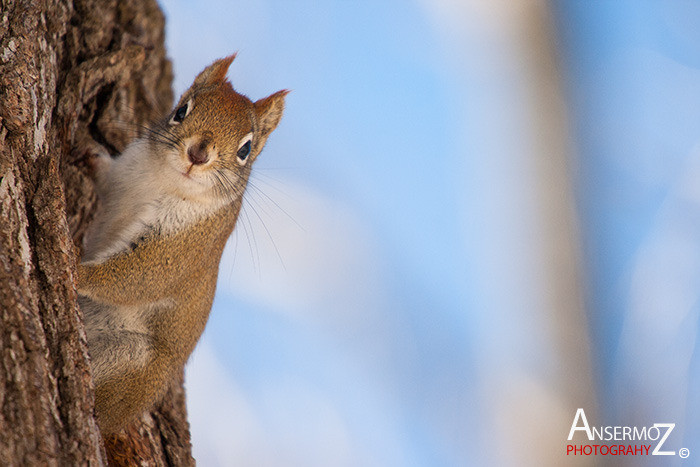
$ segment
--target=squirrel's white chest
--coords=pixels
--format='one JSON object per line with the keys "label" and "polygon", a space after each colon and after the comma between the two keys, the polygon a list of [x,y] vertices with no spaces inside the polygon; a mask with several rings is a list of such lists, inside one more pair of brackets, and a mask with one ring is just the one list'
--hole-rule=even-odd
{"label": "squirrel's white chest", "polygon": [[168,235],[182,230],[200,220],[212,212],[210,207],[195,203],[191,201],[164,196],[136,204],[125,210],[128,214],[110,218],[115,221],[120,218],[124,222],[115,222],[105,228],[103,232],[112,234],[102,238],[90,260],[100,260],[129,249],[143,237],[154,233],[158,235]]}
{"label": "squirrel's white chest", "polygon": [[120,159],[110,162],[106,167],[100,195],[103,202],[86,237],[84,261],[99,262],[109,257],[129,249],[143,237],[150,234],[167,235],[181,230],[209,215],[223,206],[217,199],[187,199],[172,192],[172,181],[166,180],[162,170],[156,165],[141,160],[137,165],[140,146],[138,142],[128,148]]}
{"label": "squirrel's white chest", "polygon": [[163,234],[167,234],[181,230],[185,227],[196,222],[212,212],[211,206],[205,205],[187,200],[171,197],[164,197],[157,200],[151,214],[152,218],[149,224],[153,228]]}

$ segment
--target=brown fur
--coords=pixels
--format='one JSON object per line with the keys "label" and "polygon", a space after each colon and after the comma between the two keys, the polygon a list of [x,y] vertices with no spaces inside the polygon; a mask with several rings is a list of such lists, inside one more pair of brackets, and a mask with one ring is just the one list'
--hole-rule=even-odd
{"label": "brown fur", "polygon": [[[171,117],[154,127],[169,130],[179,142],[189,138],[206,151],[216,151],[214,159],[203,166],[192,164],[188,171],[225,169],[237,172],[236,182],[222,207],[203,209],[201,216],[195,207],[202,194],[193,195],[194,205],[183,217],[191,216],[194,220],[182,227],[152,229],[130,249],[123,249],[103,259],[99,257],[100,251],[111,251],[106,247],[111,237],[95,235],[102,243],[93,254],[97,259],[80,264],[78,286],[82,306],[90,311],[85,314],[85,319],[96,384],[96,412],[102,433],[113,433],[123,428],[132,420],[155,403],[184,365],[205,327],[214,296],[220,258],[227,240],[235,226],[252,163],[281,118],[286,90],[254,103],[236,92],[224,78],[234,55],[216,62],[200,74],[175,109],[194,99],[194,108],[181,124],[168,126]],[[241,138],[253,130],[253,148],[248,163],[242,166],[235,159]],[[116,324],[115,313],[133,313],[128,317],[131,328]],[[158,141],[148,147],[149,157],[160,157]],[[107,212],[101,225],[111,226],[116,233],[122,221],[110,224]],[[187,161],[186,149],[184,144],[180,156]],[[106,186],[104,196],[109,196],[110,186]],[[203,198],[202,205],[210,201]]]}

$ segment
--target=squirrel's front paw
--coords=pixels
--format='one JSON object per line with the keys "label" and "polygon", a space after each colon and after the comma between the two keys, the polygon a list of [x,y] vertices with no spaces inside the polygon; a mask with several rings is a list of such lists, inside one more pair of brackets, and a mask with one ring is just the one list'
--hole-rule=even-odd
{"label": "squirrel's front paw", "polygon": [[105,175],[109,170],[112,163],[112,158],[106,150],[101,146],[95,145],[84,151],[84,162],[87,168],[89,176],[100,185]]}
{"label": "squirrel's front paw", "polygon": [[106,151],[102,151],[98,153],[91,152],[86,160],[88,168],[90,174],[93,178],[98,179],[107,172],[112,161],[111,157]]}

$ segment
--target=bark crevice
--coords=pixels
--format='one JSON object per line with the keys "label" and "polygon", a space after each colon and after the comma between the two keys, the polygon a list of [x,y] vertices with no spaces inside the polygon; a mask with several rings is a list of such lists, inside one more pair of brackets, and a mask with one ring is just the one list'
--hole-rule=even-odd
{"label": "bark crevice", "polygon": [[112,465],[192,465],[183,389],[180,382],[151,414],[146,414],[122,435],[127,445],[138,445],[145,457],[120,455],[108,441],[104,453],[93,413],[94,398],[87,349],[74,287],[75,268],[83,235],[98,202],[86,160],[101,147],[114,154],[123,150],[139,128],[166,112],[172,103],[171,68],[164,47],[164,18],[155,0],[22,0],[0,0],[0,219],[0,434],[0,465],[95,465],[118,458]]}

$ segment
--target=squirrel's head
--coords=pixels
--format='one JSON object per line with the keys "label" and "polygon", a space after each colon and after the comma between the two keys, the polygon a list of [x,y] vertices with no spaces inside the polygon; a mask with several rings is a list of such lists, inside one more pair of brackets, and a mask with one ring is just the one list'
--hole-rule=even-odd
{"label": "squirrel's head", "polygon": [[162,154],[165,159],[157,162],[164,164],[163,170],[172,172],[172,188],[177,194],[186,198],[232,200],[241,197],[245,188],[252,164],[262,149],[268,137],[278,124],[283,112],[286,89],[254,102],[245,96],[236,92],[226,77],[229,66],[235,58],[235,54],[216,61],[200,73],[166,119],[151,128],[147,134],[151,144],[159,146],[158,154]]}

